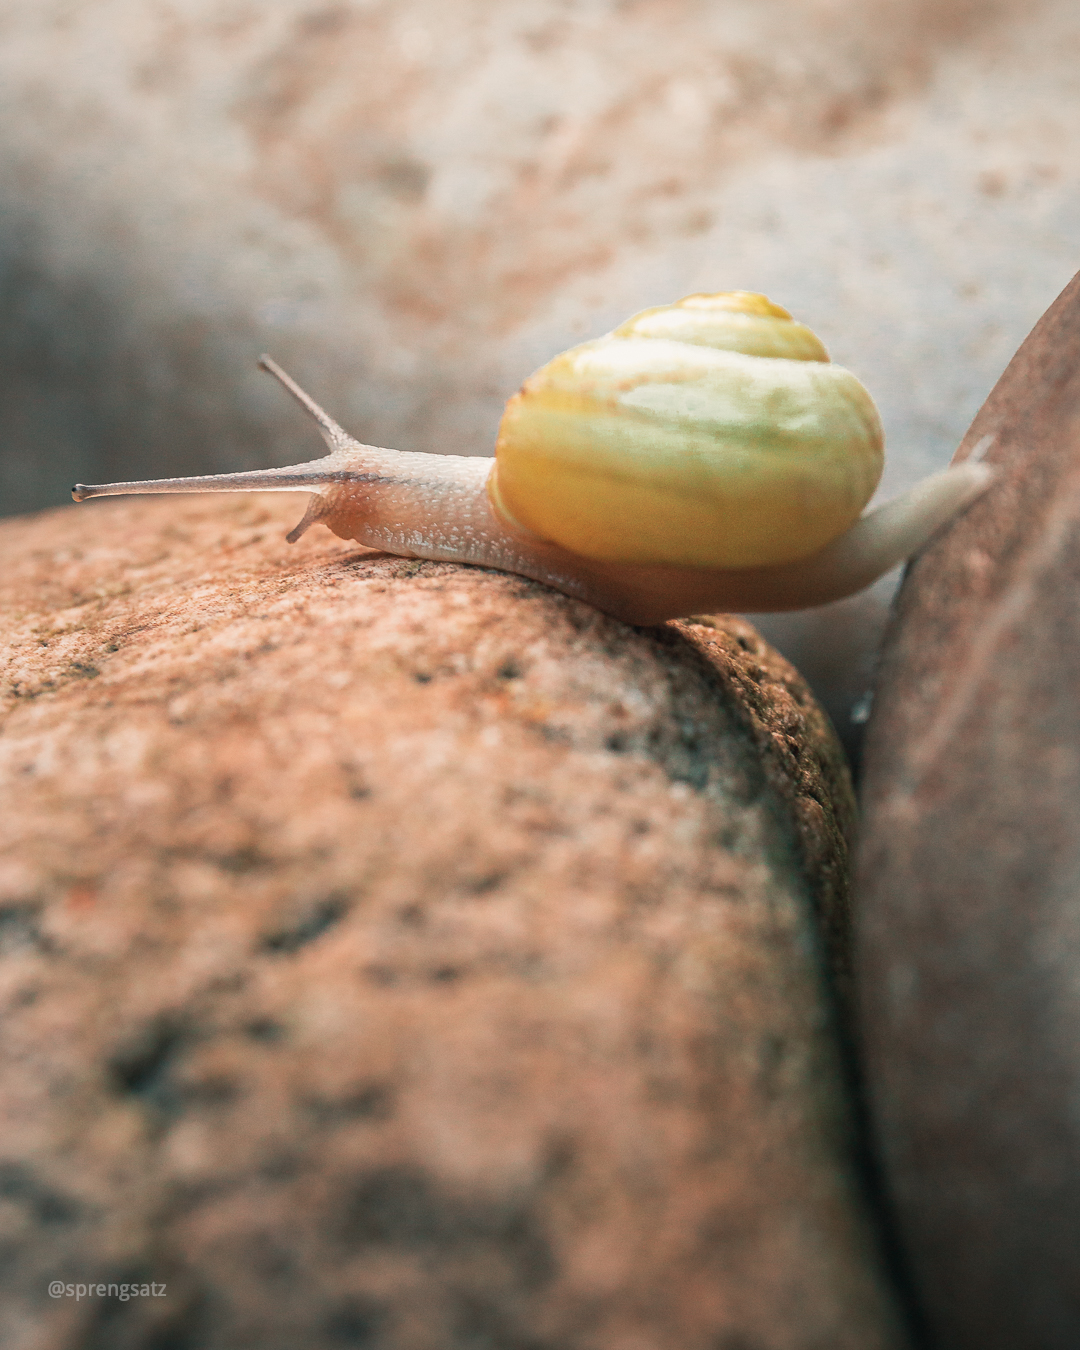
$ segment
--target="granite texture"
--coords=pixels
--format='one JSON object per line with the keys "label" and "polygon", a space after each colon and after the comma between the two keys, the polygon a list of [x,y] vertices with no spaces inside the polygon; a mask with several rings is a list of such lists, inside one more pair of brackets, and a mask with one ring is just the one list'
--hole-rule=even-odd
{"label": "granite texture", "polygon": [[[0,525],[4,658],[0,736],[0,987],[4,1025],[0,1145],[0,1337],[10,1350],[288,1350],[359,1345],[377,1350],[892,1350],[904,1343],[860,1183],[818,910],[843,967],[849,784],[836,740],[800,678],[741,619],[719,618],[635,631],[533,583],[492,572],[371,555],[314,530],[291,550],[282,540],[300,502],[269,496],[94,502]],[[163,1298],[49,1298],[49,1281],[164,1283]]]}

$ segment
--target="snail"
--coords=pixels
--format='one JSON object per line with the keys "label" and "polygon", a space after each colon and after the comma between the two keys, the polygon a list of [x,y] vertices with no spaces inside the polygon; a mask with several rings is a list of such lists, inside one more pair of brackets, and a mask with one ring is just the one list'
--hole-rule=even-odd
{"label": "snail", "polygon": [[316,421],[330,453],[309,463],[260,471],[73,488],[74,500],[115,494],[266,490],[311,492],[310,502],[289,543],[319,521],[339,536],[398,556],[476,564],[530,577],[630,623],[649,624],[712,610],[773,611],[817,606],[860,590],[920,547],[943,523],[985,489],[991,470],[969,459],[929,478],[900,497],[864,515],[883,468],[883,435],[875,404],[854,375],[831,362],[819,338],[762,295],[740,292],[692,295],[674,304],[644,310],[607,335],[562,353],[530,377],[505,406],[493,459],[396,451],[355,441],[267,356],[260,360]]}

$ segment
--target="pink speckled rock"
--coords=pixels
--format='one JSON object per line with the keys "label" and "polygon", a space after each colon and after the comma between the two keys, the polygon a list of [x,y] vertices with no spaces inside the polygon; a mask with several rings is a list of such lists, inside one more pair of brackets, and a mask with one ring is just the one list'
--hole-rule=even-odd
{"label": "pink speckled rock", "polygon": [[[475,1347],[883,1350],[903,1343],[859,1185],[815,906],[842,950],[849,788],[835,739],[797,675],[736,618],[634,631],[534,584],[500,574],[367,555],[316,532],[287,549],[288,498],[94,503],[0,526],[5,657],[0,765],[0,983],[4,1022],[0,1149],[3,1344],[13,1350],[144,1346],[470,1350]],[[164,1282],[163,1299],[50,1299],[48,1282]]]}

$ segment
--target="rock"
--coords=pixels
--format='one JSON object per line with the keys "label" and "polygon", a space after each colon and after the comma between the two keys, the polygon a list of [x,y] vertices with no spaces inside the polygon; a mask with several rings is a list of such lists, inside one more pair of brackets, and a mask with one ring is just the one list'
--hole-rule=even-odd
{"label": "rock", "polygon": [[[851,819],[846,771],[829,728],[797,675],[738,618],[632,630],[537,585],[498,573],[370,555],[315,531],[289,550],[292,497],[110,501],[5,523],[0,533],[6,633],[0,823],[0,929],[5,1030],[0,1165],[4,1345],[16,1350],[109,1346],[469,1348],[641,1347],[875,1350],[903,1343],[852,1154],[852,1134],[814,905],[843,947],[844,836]],[[51,1281],[162,1283],[165,1297],[49,1297]]]}
{"label": "rock", "polygon": [[1067,1350],[1080,1343],[1080,1121],[1075,1110],[1080,1077],[1077,895],[1080,891],[1080,721],[1080,628],[1075,599],[1080,580],[1080,276],[1050,309],[1020,350],[968,433],[961,454],[994,437],[985,458],[998,467],[999,482],[920,557],[907,578],[886,650],[868,743],[859,896],[862,919],[859,955],[867,1064],[890,1183],[936,1342],[960,1350]]}
{"label": "rock", "polygon": [[[0,510],[11,513],[64,502],[69,484],[290,463],[311,453],[279,392],[255,370],[255,356],[269,349],[360,439],[410,449],[488,454],[505,398],[548,357],[648,306],[699,290],[746,287],[769,292],[821,331],[835,359],[853,367],[881,403],[890,449],[886,495],[943,465],[1013,349],[1073,271],[1080,212],[1080,112],[1075,1],[851,0],[796,6],[776,0],[659,4],[397,0],[96,0],[8,0],[0,17],[0,273],[5,305],[0,340]],[[850,704],[867,689],[892,582],[822,614],[764,624],[805,672],[846,736]]]}

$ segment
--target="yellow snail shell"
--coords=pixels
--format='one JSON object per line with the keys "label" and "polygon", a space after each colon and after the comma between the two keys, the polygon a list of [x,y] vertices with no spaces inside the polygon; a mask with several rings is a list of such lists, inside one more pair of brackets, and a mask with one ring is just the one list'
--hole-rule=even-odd
{"label": "yellow snail shell", "polygon": [[404,452],[361,444],[351,437],[268,357],[261,361],[317,422],[331,453],[309,463],[258,471],[74,488],[74,499],[131,493],[273,490],[310,492],[309,508],[287,539],[294,542],[312,523],[325,523],[337,536],[400,556],[477,564],[533,578],[631,623],[646,624],[712,610],[786,610],[818,605],[858,591],[920,547],[933,532],[986,488],[992,471],[971,459],[930,477],[893,501],[860,516],[882,473],[882,432],[873,401],[852,374],[833,364],[815,335],[762,295],[735,292],[690,296],[676,304],[642,311],[607,336],[560,355],[531,377],[506,406],[494,459]]}
{"label": "yellow snail shell", "polygon": [[615,562],[727,569],[781,563],[811,555],[855,523],[878,484],[883,466],[883,432],[871,395],[848,370],[832,364],[816,335],[762,295],[738,293],[690,296],[676,304],[644,311],[605,336],[562,353],[529,378],[507,405],[499,431],[488,489],[495,511],[520,528],[585,557]]}

